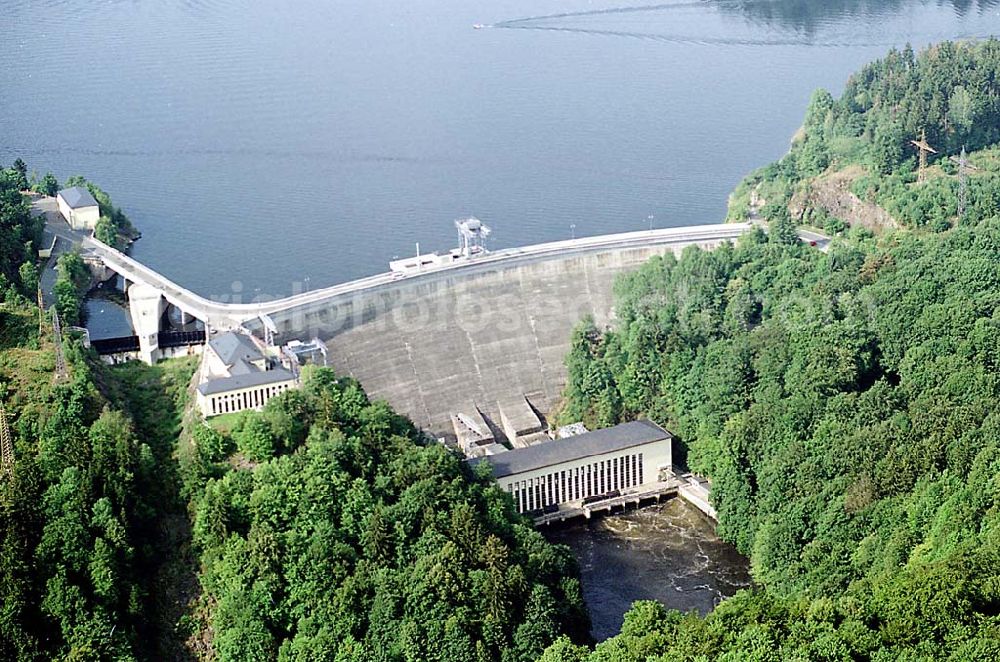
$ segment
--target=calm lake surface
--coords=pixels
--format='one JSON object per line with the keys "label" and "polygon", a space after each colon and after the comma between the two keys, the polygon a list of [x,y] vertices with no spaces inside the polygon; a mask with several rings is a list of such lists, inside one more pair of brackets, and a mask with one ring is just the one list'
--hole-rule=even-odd
{"label": "calm lake surface", "polygon": [[[494,248],[643,228],[675,226],[721,222],[728,193],[744,174],[784,154],[815,87],[839,93],[848,74],[895,46],[1000,34],[1000,0],[842,0],[649,3],[645,5],[607,0],[363,0],[296,0],[4,0],[0,23],[0,164],[22,157],[33,169],[86,176],[107,190],[143,233],[133,255],[204,296],[278,296],[383,271],[389,258],[454,245],[453,219],[474,213],[494,227]],[[747,582],[745,563],[677,500],[655,508],[559,531],[580,559],[597,637],[614,634],[630,601],[650,597],[682,609],[706,610]],[[126,318],[111,300],[94,300],[88,308],[95,337],[118,335]]]}
{"label": "calm lake surface", "polygon": [[894,45],[1000,34],[997,0],[911,1],[680,2],[642,5],[610,0],[424,0],[298,0],[292,3],[255,0],[4,0],[0,32],[0,164],[21,156],[33,169],[85,175],[110,192],[145,235],[132,250],[136,257],[203,295],[283,295],[306,286],[314,288],[381,271],[393,256],[454,246],[453,218],[475,213],[494,227],[494,248],[570,237],[611,232],[657,227],[720,222],[728,193],[743,175],[784,153],[814,87],[839,91],[848,74]]}

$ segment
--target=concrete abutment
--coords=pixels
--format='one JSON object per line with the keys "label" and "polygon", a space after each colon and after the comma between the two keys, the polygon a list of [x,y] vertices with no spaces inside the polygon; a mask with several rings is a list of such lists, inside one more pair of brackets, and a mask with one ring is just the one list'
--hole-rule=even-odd
{"label": "concrete abutment", "polygon": [[138,337],[140,346],[139,355],[140,360],[152,366],[160,357],[158,338],[161,326],[161,320],[167,308],[167,302],[158,289],[150,285],[135,283],[130,286],[127,291],[130,315],[134,331]]}

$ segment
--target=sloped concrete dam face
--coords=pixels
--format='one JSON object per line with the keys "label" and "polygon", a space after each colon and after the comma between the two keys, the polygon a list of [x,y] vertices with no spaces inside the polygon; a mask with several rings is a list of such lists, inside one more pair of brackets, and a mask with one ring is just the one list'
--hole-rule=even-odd
{"label": "sloped concrete dam face", "polygon": [[[328,300],[318,307],[293,309],[273,316],[281,339],[320,337],[327,343],[329,364],[338,372],[356,377],[372,397],[382,399],[432,433],[451,434],[450,414],[475,405],[498,422],[497,401],[524,394],[544,414],[557,405],[568,374],[564,363],[573,328],[588,313],[600,327],[613,318],[613,286],[618,274],[634,269],[653,255],[681,251],[688,243],[585,252],[477,265],[407,278],[367,290]],[[722,242],[699,242],[703,248],[712,248]]]}

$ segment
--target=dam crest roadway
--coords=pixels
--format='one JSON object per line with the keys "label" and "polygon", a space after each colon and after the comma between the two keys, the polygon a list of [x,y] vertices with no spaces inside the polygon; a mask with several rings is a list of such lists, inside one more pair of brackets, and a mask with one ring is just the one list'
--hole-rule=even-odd
{"label": "dam crest roadway", "polygon": [[580,238],[500,250],[444,266],[426,268],[406,274],[387,272],[320,289],[268,301],[245,303],[230,303],[209,299],[187,289],[125,254],[92,237],[83,238],[82,247],[86,253],[99,259],[107,269],[121,276],[130,283],[151,286],[165,299],[183,312],[200,320],[213,329],[231,329],[264,315],[270,315],[316,304],[337,296],[395,283],[401,280],[425,277],[448,271],[457,271],[501,265],[512,261],[541,260],[585,252],[625,249],[641,245],[699,245],[705,248],[736,239],[750,229],[751,225],[746,223],[731,223],[640,231]]}
{"label": "dam crest roadway", "polygon": [[213,331],[242,327],[274,336],[275,341],[318,338],[327,344],[329,363],[338,373],[355,377],[373,398],[381,398],[426,430],[443,434],[451,431],[451,412],[475,410],[496,421],[500,401],[523,397],[544,416],[557,405],[566,381],[565,360],[574,326],[588,314],[601,329],[613,320],[613,286],[618,274],[633,270],[655,255],[678,254],[688,246],[710,249],[735,240],[752,229],[752,224],[718,224],[633,232],[581,238],[482,253],[437,266],[389,272],[278,299],[248,303],[213,301],[185,288],[121,252],[91,238],[83,239],[84,256],[90,263],[125,278],[133,327],[139,338],[141,360],[154,363],[161,355],[156,342],[162,319],[169,305],[179,309],[183,316],[197,318]]}

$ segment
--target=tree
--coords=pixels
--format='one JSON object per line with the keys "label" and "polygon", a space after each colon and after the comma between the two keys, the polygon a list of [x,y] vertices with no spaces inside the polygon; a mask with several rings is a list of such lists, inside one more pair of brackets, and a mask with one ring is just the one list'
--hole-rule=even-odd
{"label": "tree", "polygon": [[105,216],[101,216],[98,221],[95,227],[94,234],[95,238],[105,244],[114,248],[119,247],[119,239],[117,229],[109,218]]}
{"label": "tree", "polygon": [[274,455],[276,448],[276,440],[270,427],[261,415],[256,412],[247,412],[243,417],[239,425],[234,431],[233,436],[237,447],[248,459],[258,461],[266,460]]}
{"label": "tree", "polygon": [[63,279],[58,279],[53,287],[53,291],[55,295],[55,306],[60,318],[61,322],[66,325],[79,325],[80,321],[80,309],[82,304],[82,300],[79,293],[74,285],[70,281]]}
{"label": "tree", "polygon": [[35,291],[39,284],[39,275],[38,270],[33,261],[23,262],[19,269],[19,274],[22,286],[26,292],[31,293]]}
{"label": "tree", "polygon": [[90,272],[77,251],[62,254],[58,259],[56,267],[58,275],[53,290],[56,297],[56,308],[64,325],[79,325],[81,320],[81,310],[85,291],[90,282]]}
{"label": "tree", "polygon": [[835,103],[833,97],[827,90],[821,88],[814,91],[812,95],[806,112],[804,126],[807,138],[823,138],[825,127],[830,117],[834,110]]}
{"label": "tree", "polygon": [[28,190],[27,166],[22,159],[19,158],[15,160],[12,169],[15,174],[15,182],[18,190],[23,191]]}
{"label": "tree", "polygon": [[795,225],[789,217],[786,210],[774,210],[773,215],[769,216],[770,220],[769,227],[769,238],[774,242],[788,246],[796,246],[801,243]]}
{"label": "tree", "polygon": [[953,125],[956,130],[962,134],[966,134],[972,127],[976,113],[972,96],[964,86],[959,85],[954,88],[949,99],[947,117],[948,121]]}
{"label": "tree", "polygon": [[810,135],[797,147],[796,160],[799,175],[805,177],[818,175],[827,169],[831,161],[830,153],[821,133],[816,135]]}
{"label": "tree", "polygon": [[226,458],[232,450],[231,444],[231,440],[208,425],[200,425],[195,428],[193,434],[194,440],[193,442],[200,457],[205,461],[211,463],[220,461]]}
{"label": "tree", "polygon": [[544,651],[541,657],[538,658],[538,662],[586,662],[590,655],[589,649],[585,646],[574,644],[567,636],[561,636]]}
{"label": "tree", "polygon": [[901,127],[894,122],[883,128],[876,129],[876,134],[870,150],[870,164],[873,171],[877,174],[885,175],[893,172],[899,166],[903,159],[904,135]]}
{"label": "tree", "polygon": [[35,186],[35,191],[46,196],[55,196],[59,190],[59,184],[56,178],[51,172],[47,172]]}

